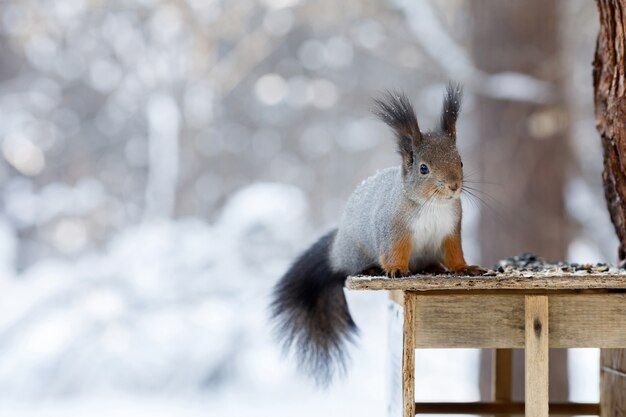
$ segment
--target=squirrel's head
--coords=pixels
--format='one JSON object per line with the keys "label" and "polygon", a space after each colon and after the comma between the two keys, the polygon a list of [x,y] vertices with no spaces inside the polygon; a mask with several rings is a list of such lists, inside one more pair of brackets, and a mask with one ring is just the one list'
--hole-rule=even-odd
{"label": "squirrel's head", "polygon": [[411,200],[422,202],[431,199],[442,201],[452,201],[460,197],[463,185],[463,165],[456,144],[456,122],[460,108],[462,94],[461,87],[457,85],[449,84],[444,98],[440,124],[437,130],[425,132],[420,131],[415,113],[410,101],[405,94],[398,92],[388,92],[381,98],[375,100],[376,106],[374,113],[394,130],[398,146],[398,150],[402,158],[402,173],[405,190]]}

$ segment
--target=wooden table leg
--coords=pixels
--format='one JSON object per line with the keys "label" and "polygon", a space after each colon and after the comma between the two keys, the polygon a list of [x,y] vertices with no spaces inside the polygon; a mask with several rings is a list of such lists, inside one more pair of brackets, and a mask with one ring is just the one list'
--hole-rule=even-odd
{"label": "wooden table leg", "polygon": [[[492,398],[495,402],[506,403],[512,403],[512,383],[513,361],[513,349],[494,349],[492,372]],[[505,417],[510,416],[507,414],[503,414],[500,416]]]}
{"label": "wooden table leg", "polygon": [[403,336],[403,358],[402,365],[403,417],[415,417],[415,349],[415,332],[416,296],[412,292],[404,291],[404,313]]}
{"label": "wooden table leg", "polygon": [[548,297],[544,295],[526,295],[525,300],[525,417],[548,417],[549,410],[548,393],[548,379],[549,369],[548,354],[549,350],[548,337],[549,326],[548,319]]}

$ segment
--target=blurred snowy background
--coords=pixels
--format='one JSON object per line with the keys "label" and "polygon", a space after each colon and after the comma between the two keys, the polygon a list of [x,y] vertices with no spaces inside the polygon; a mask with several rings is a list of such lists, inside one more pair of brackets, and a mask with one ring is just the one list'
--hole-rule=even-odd
{"label": "blurred snowy background", "polygon": [[[387,302],[383,294],[349,294],[349,302],[362,333],[349,376],[326,391],[317,390],[295,372],[295,364],[283,358],[273,342],[266,312],[268,291],[296,254],[335,223],[352,188],[375,170],[398,163],[389,131],[369,114],[370,97],[387,88],[403,88],[414,99],[422,127],[433,126],[438,115],[443,87],[450,78],[466,84],[466,105],[459,125],[461,151],[468,171],[484,181],[483,201],[465,200],[464,240],[470,261],[491,264],[502,255],[485,243],[507,238],[524,246],[498,245],[508,256],[521,249],[577,261],[614,261],[617,246],[602,197],[600,144],[593,120],[590,67],[597,28],[595,5],[585,0],[534,2],[552,31],[520,50],[520,40],[485,32],[488,21],[505,22],[500,32],[516,26],[488,14],[515,2],[445,0],[121,0],[3,0],[0,13],[0,416],[304,416],[385,415],[388,389]],[[476,350],[419,352],[417,396],[424,400],[476,400],[488,394],[479,386],[489,362]],[[578,400],[598,400],[598,351],[569,351],[567,397]],[[521,241],[518,221],[528,230],[540,219],[559,225],[556,231],[538,221],[533,230],[547,230],[547,244],[535,234]],[[505,50],[484,42],[485,37],[503,41],[501,46],[526,62],[494,62]],[[535,154],[507,138],[529,134]],[[548,207],[536,184],[547,184],[557,203]],[[516,172],[511,168],[519,156],[535,162]],[[494,148],[489,139],[515,145],[512,149]],[[504,108],[516,123],[515,127],[495,111]],[[510,196],[524,196],[538,203],[519,204]],[[521,21],[521,28],[533,34],[532,23]],[[541,148],[556,137],[558,148]]]}

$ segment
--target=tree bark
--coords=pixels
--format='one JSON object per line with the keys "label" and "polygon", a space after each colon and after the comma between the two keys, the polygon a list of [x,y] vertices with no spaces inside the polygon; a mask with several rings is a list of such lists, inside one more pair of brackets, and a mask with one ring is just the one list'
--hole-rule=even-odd
{"label": "tree bark", "polygon": [[[530,103],[484,96],[477,96],[475,105],[478,145],[478,164],[481,171],[481,180],[499,183],[492,187],[482,186],[489,191],[489,196],[482,196],[488,206],[482,210],[480,233],[482,264],[491,265],[500,259],[525,252],[533,252],[543,257],[554,260],[565,259],[568,240],[568,225],[564,207],[563,196],[569,154],[562,114],[565,113],[563,102],[557,0],[498,1],[474,0],[468,3],[473,21],[471,37],[473,61],[478,68],[488,74],[507,72],[517,72],[548,83],[552,86],[554,99],[547,103]],[[568,392],[567,367],[567,351],[561,350],[550,354],[551,381],[550,396],[553,401],[567,400]],[[517,351],[514,355],[514,399],[523,399],[523,352]],[[482,397],[488,396],[488,382],[491,354],[484,352],[481,362],[481,375]]]}
{"label": "tree bark", "polygon": [[[605,197],[612,222],[619,240],[618,257],[621,266],[626,262],[626,75],[626,53],[625,48],[626,2],[617,0],[598,0],[600,26],[593,65],[593,76],[596,125],[602,139],[604,164],[603,177]],[[626,416],[626,349],[604,349],[601,353],[601,400],[602,416]]]}

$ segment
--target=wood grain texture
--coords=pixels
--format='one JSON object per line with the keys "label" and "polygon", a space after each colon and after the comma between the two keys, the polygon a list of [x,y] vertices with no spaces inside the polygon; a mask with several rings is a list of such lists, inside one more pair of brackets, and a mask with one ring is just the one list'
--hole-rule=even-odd
{"label": "wood grain texture", "polygon": [[[417,301],[414,326],[415,336],[415,347],[420,348],[525,348],[524,322],[524,295],[475,294],[471,296],[458,294],[444,295],[419,292],[414,293]],[[607,293],[605,294],[560,294],[548,295],[551,307],[549,314],[551,329],[549,336],[550,346],[554,348],[592,347],[599,348],[614,348],[626,346],[626,293]]]}
{"label": "wood grain texture", "polygon": [[556,347],[581,348],[592,347],[609,348],[626,347],[626,294],[569,294],[565,295],[549,295],[550,309],[550,347]]}
{"label": "wood grain texture", "polygon": [[403,397],[403,417],[415,417],[415,380],[414,376],[415,370],[415,332],[416,302],[416,298],[414,294],[410,292],[404,292],[404,314],[403,337],[402,385]]}
{"label": "wood grain texture", "polygon": [[525,300],[525,417],[548,417],[549,409],[548,391],[549,377],[549,362],[548,357],[549,341],[548,337],[549,329],[548,296],[528,295]]}
{"label": "wood grain texture", "polygon": [[626,416],[626,349],[603,349],[601,353],[600,385],[601,411],[601,417],[622,417]]}
{"label": "wood grain texture", "polygon": [[610,289],[626,289],[626,275],[591,274],[579,275],[568,275],[564,274],[554,275],[545,275],[541,274],[530,277],[494,276],[482,276],[478,277],[443,275],[417,275],[409,277],[395,278],[364,276],[350,276],[346,282],[346,288],[353,290],[393,290],[426,291],[458,290],[466,291],[501,290],[533,291],[540,290],[552,291],[565,290]]}
{"label": "wood grain texture", "polygon": [[[519,415],[523,415],[524,411],[524,402],[518,402],[503,403],[499,402],[453,402],[449,403],[435,402],[420,402],[416,404],[416,412],[419,414],[467,414],[496,415],[499,417],[510,414]],[[598,403],[551,403],[549,407],[551,415],[564,415],[568,416],[577,415],[598,415],[600,408]]]}
{"label": "wood grain texture", "polygon": [[478,295],[474,296],[458,295],[426,295],[422,293],[416,293],[415,343],[417,348],[459,348],[463,347],[508,348],[514,347],[519,348],[524,347],[524,296],[492,295]]}
{"label": "wood grain texture", "polygon": [[[491,383],[492,381],[492,399],[497,402],[507,404],[512,402],[513,362],[513,351],[510,349],[495,349],[493,352],[493,358],[492,363],[493,365]],[[505,417],[509,414],[504,414],[503,417]]]}

